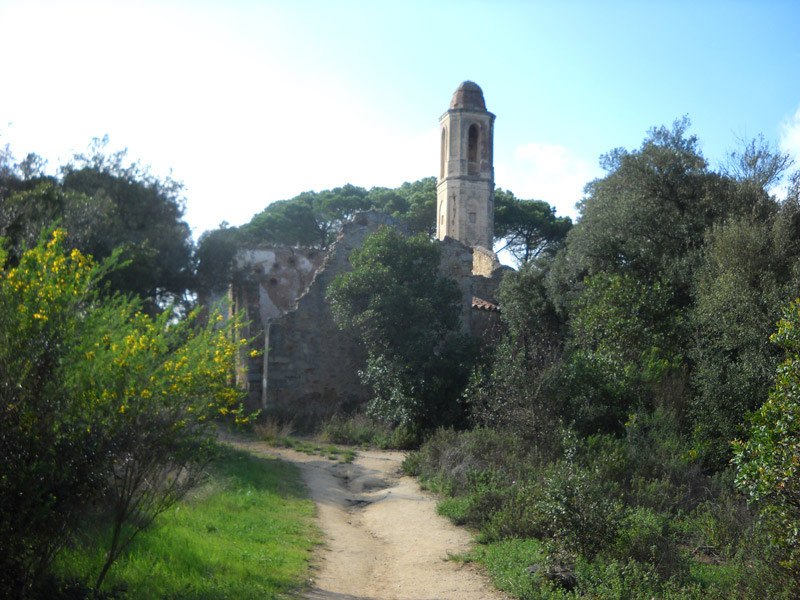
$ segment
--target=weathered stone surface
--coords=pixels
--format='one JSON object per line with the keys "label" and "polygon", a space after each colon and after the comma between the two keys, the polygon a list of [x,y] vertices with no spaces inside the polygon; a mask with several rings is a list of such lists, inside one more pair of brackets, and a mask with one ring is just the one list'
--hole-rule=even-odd
{"label": "weathered stone surface", "polygon": [[493,239],[494,215],[493,127],[495,115],[486,110],[482,92],[474,82],[463,82],[455,93],[449,110],[440,118],[441,142],[440,172],[437,184],[437,239],[442,240],[449,236],[471,246],[491,247]]}
{"label": "weathered stone surface", "polygon": [[326,253],[318,249],[287,247],[283,246],[241,250],[236,256],[235,265],[239,277],[246,277],[248,281],[258,286],[258,312],[262,322],[275,317],[293,308],[297,300],[313,280],[315,274],[324,261]]}
{"label": "weathered stone surface", "polygon": [[352,221],[345,224],[321,265],[314,273],[310,284],[291,309],[277,314],[270,314],[264,321],[263,347],[265,352],[261,369],[261,389],[250,393],[251,404],[266,411],[293,418],[299,423],[313,421],[337,411],[363,403],[367,398],[367,392],[360,383],[357,373],[364,363],[365,355],[360,343],[349,333],[341,331],[335,323],[326,296],[328,286],[338,273],[352,269],[349,258],[353,249],[359,247],[367,235],[384,225],[398,226],[394,219],[375,211],[357,214]]}

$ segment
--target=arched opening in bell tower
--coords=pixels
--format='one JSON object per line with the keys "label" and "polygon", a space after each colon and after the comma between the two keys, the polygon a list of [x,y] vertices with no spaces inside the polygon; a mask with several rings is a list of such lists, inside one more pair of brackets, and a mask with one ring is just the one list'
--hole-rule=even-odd
{"label": "arched opening in bell tower", "polygon": [[479,128],[475,123],[469,126],[468,135],[468,173],[471,175],[477,175],[479,172],[478,152],[479,144]]}

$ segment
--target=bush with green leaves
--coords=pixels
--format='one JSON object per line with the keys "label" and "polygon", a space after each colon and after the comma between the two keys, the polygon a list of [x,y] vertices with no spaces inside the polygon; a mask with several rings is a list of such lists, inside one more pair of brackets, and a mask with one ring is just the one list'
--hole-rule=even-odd
{"label": "bush with green leaves", "polygon": [[695,427],[694,438],[697,457],[715,468],[724,467],[730,459],[730,441],[745,435],[746,414],[757,409],[768,395],[775,370],[781,359],[781,347],[767,343],[781,314],[781,309],[794,299],[800,290],[800,278],[797,267],[800,250],[800,207],[796,202],[786,201],[767,219],[744,218],[730,220],[708,232],[704,263],[696,276],[692,322],[695,332],[692,356],[694,363],[692,381],[697,391],[691,410]]}
{"label": "bush with green leaves", "polygon": [[734,462],[738,468],[736,480],[737,485],[748,493],[751,500],[756,503],[771,532],[771,541],[781,551],[780,564],[792,573],[796,584],[800,588],[800,299],[791,303],[784,311],[772,340],[785,349],[786,359],[777,369],[774,386],[763,406],[751,416],[749,434],[746,440],[734,442]]}
{"label": "bush with green leaves", "polygon": [[570,344],[571,358],[565,369],[565,396],[572,409],[571,417],[583,433],[621,432],[628,414],[640,405],[647,405],[661,381],[670,373],[680,369],[683,360],[680,350],[682,319],[672,305],[673,291],[665,282],[644,283],[629,275],[602,273],[585,279],[583,291],[574,303],[570,323]]}
{"label": "bush with green leaves", "polygon": [[212,454],[215,441],[213,418],[228,413],[240,421],[247,420],[240,407],[241,392],[230,383],[234,356],[244,342],[233,337],[236,319],[223,324],[220,317],[201,327],[194,316],[175,322],[170,310],[153,319],[141,312],[141,301],[120,297],[110,299],[98,293],[98,285],[111,265],[98,266],[78,251],[63,249],[64,232],[58,230],[12,264],[0,255],[0,564],[0,588],[7,597],[23,596],[46,572],[53,558],[89,516],[112,524],[113,534],[107,552],[108,559],[95,584],[99,587],[108,568],[132,538],[197,482],[199,471]]}

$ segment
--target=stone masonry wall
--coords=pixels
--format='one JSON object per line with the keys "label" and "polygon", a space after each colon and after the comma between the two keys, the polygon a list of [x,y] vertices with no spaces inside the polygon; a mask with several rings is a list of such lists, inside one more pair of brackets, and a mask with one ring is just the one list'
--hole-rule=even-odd
{"label": "stone masonry wall", "polygon": [[262,406],[267,412],[293,418],[298,425],[311,422],[340,410],[353,407],[366,401],[368,397],[367,391],[360,383],[357,372],[363,365],[366,357],[360,344],[354,336],[340,330],[334,321],[326,296],[328,286],[338,273],[351,269],[349,258],[352,250],[360,246],[366,236],[383,225],[397,225],[395,220],[375,210],[357,214],[354,220],[345,224],[322,266],[317,272],[309,288],[299,299],[295,308],[284,314],[272,318],[267,322],[265,338],[264,390]]}
{"label": "stone masonry wall", "polygon": [[472,277],[473,263],[473,248],[466,245],[451,237],[446,237],[439,242],[442,251],[439,272],[440,277],[449,278],[455,280],[461,292],[461,327],[462,333],[471,334],[472,317],[471,313],[472,299],[474,294]]}
{"label": "stone masonry wall", "polygon": [[253,357],[248,353],[250,349],[265,350],[265,333],[269,320],[289,311],[294,307],[298,297],[307,289],[327,255],[323,250],[281,246],[249,249],[243,249],[237,253],[234,264],[234,279],[230,293],[231,310],[236,313],[244,311],[246,318],[239,335],[251,340],[250,348],[242,352],[237,362],[237,381],[248,392],[247,405],[251,410],[264,409],[264,389],[266,382],[264,375],[266,355]]}

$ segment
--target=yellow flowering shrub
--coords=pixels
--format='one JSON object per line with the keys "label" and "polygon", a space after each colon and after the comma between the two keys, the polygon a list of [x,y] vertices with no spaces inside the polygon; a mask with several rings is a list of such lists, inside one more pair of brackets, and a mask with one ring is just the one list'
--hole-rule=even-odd
{"label": "yellow flowering shrub", "polygon": [[207,326],[200,323],[196,312],[179,321],[169,309],[154,318],[140,311],[140,301],[98,293],[99,282],[114,262],[97,265],[87,256],[63,248],[64,231],[58,230],[22,255],[17,264],[9,264],[6,254],[0,250],[0,597],[7,590],[25,588],[42,576],[56,553],[75,531],[89,507],[101,502],[111,504],[103,514],[115,515],[107,562],[95,583],[99,586],[108,567],[135,534],[197,482],[202,467],[214,453],[215,420],[222,417],[247,422],[241,403],[242,393],[232,382],[234,359],[244,343],[233,334],[238,321],[209,318]]}

